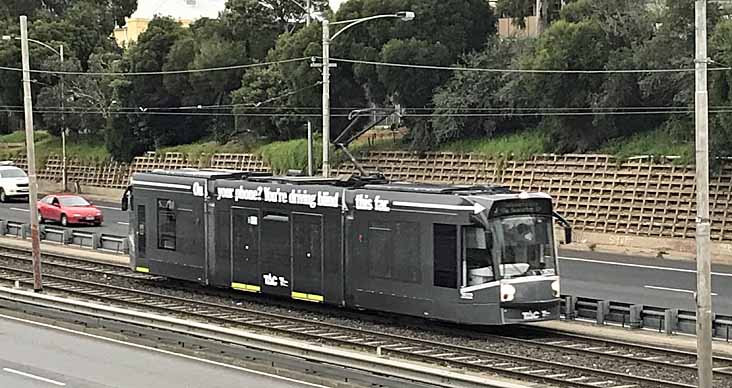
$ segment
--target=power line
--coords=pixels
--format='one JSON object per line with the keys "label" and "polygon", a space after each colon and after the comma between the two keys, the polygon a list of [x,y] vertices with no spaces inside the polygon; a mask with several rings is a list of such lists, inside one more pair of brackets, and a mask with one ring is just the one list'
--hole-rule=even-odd
{"label": "power line", "polygon": [[[176,70],[145,72],[86,72],[64,71],[42,70],[30,70],[31,73],[44,74],[67,75],[94,76],[133,76],[164,75],[187,74],[234,70],[275,65],[310,60],[310,57],[301,57],[286,60],[240,65],[198,69]],[[10,67],[0,66],[0,70],[12,71],[17,72],[22,72],[22,69]]]}
{"label": "power line", "polygon": [[[489,68],[476,68],[452,66],[440,66],[384,62],[348,59],[342,58],[331,58],[331,61],[358,64],[404,68],[450,71],[481,72],[504,73],[554,74],[603,74],[626,73],[691,73],[695,71],[695,68],[667,69],[620,69],[598,70],[561,70],[539,69],[511,69]],[[709,68],[709,71],[732,70],[732,67]]]}
{"label": "power line", "polygon": [[[426,118],[439,117],[526,117],[549,116],[580,116],[603,115],[657,115],[664,114],[685,115],[694,113],[693,109],[685,110],[663,110],[616,112],[589,112],[585,111],[569,112],[517,112],[495,113],[457,113],[435,114],[405,113],[402,117]],[[83,114],[138,115],[185,116],[210,116],[265,117],[322,117],[316,113],[241,113],[219,112],[179,112],[137,111],[120,111],[82,110],[65,108],[53,110],[35,110],[34,113],[57,114],[61,113],[83,115]],[[708,112],[715,114],[726,113],[732,113],[732,108],[725,109],[713,109]],[[5,112],[20,113],[24,111],[20,109],[12,109]],[[334,114],[333,117],[348,117],[348,114]]]}

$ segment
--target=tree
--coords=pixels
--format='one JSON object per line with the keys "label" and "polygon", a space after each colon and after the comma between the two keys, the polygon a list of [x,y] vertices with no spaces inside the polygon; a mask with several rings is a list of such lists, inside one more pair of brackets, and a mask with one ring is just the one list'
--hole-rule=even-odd
{"label": "tree", "polygon": [[[489,138],[502,133],[509,133],[524,128],[529,120],[511,115],[511,108],[521,96],[513,90],[512,79],[514,75],[510,73],[490,72],[456,71],[447,82],[438,89],[433,99],[435,110],[432,119],[433,137],[437,145],[460,139],[473,138]],[[482,68],[505,69],[518,67],[517,60],[523,52],[531,50],[531,40],[504,40],[496,38],[491,39],[484,51],[466,55],[462,60],[467,68]],[[487,113],[487,116],[466,116],[465,113]]]}

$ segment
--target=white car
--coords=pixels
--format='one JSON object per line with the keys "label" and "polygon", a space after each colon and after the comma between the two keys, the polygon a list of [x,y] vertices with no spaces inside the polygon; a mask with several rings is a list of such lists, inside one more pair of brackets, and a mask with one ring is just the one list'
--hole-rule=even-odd
{"label": "white car", "polygon": [[29,180],[25,172],[21,169],[12,165],[11,163],[4,162],[0,162],[0,202],[6,202],[9,198],[16,197],[27,197],[29,194]]}

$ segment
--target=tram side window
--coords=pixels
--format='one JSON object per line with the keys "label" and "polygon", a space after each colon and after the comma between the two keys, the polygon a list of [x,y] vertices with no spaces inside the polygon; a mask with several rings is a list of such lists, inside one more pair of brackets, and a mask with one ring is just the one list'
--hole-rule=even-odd
{"label": "tram side window", "polygon": [[433,231],[434,261],[434,285],[440,287],[457,288],[458,271],[457,260],[457,225],[433,224]]}
{"label": "tram side window", "polygon": [[421,281],[421,265],[419,253],[419,228],[418,224],[410,222],[376,222],[369,225],[368,239],[369,271],[370,277],[416,283]]}
{"label": "tram side window", "polygon": [[157,213],[158,239],[158,248],[168,250],[176,251],[176,219],[175,206],[173,200],[163,199],[158,199]]}

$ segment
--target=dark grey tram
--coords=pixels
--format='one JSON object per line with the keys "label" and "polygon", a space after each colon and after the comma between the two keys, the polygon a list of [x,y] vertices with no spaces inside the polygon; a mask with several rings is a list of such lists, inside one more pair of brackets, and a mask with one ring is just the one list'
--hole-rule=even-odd
{"label": "dark grey tram", "polygon": [[572,239],[569,225],[552,210],[551,197],[542,193],[514,192],[499,186],[454,186],[387,182],[377,179],[266,176],[233,171],[187,169],[134,174],[123,205],[130,213],[131,262],[133,270],[248,292],[279,295],[312,302],[397,313],[468,324],[497,325],[559,318],[560,288],[553,223],[555,217],[565,228],[565,240]]}

